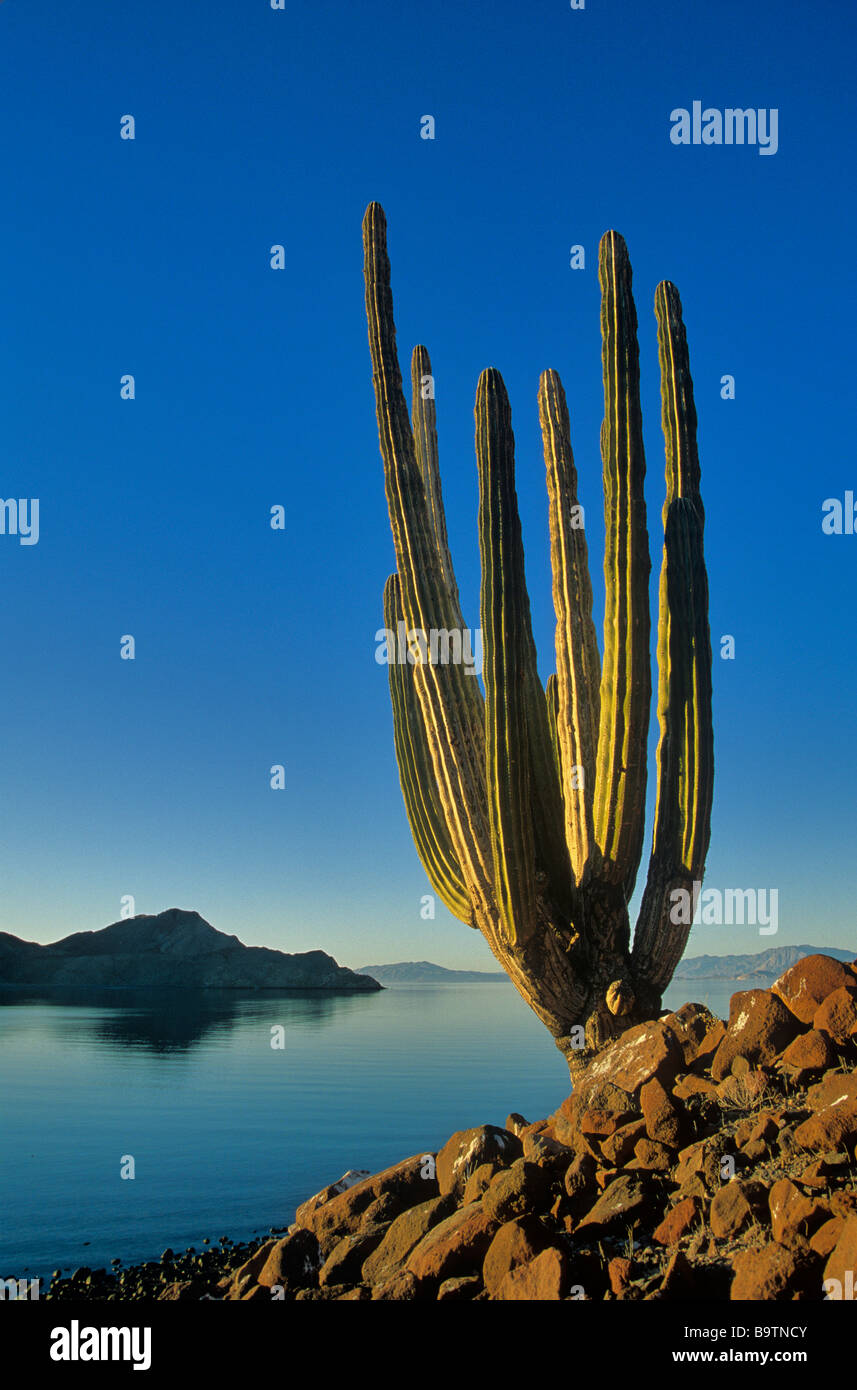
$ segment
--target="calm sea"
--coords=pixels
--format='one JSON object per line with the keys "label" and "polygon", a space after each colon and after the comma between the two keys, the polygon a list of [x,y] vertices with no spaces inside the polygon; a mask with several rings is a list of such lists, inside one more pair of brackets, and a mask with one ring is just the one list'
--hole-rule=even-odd
{"label": "calm sea", "polygon": [[[53,1268],[106,1267],[115,1255],[129,1264],[225,1235],[240,1241],[291,1222],[296,1204],[350,1168],[377,1170],[413,1153],[434,1150],[456,1129],[483,1123],[502,1124],[510,1110],[538,1120],[554,1110],[568,1092],[568,1071],[545,1030],[509,983],[398,986],[370,995],[251,994],[211,991],[191,996],[105,992],[51,997],[0,990],[0,1277],[46,1276]],[[673,1008],[692,997],[723,1014],[738,982],[671,985],[665,1003]],[[272,1049],[272,1027],[284,1028],[284,1048]],[[128,1156],[134,1159],[134,1180],[119,1176]]]}

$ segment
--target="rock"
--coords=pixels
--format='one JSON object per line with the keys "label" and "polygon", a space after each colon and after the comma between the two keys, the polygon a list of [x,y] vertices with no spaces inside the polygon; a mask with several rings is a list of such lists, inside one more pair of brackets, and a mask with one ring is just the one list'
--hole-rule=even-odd
{"label": "rock", "polygon": [[[250,1278],[255,1283],[258,1279],[258,1275],[265,1266],[269,1256],[278,1244],[284,1244],[272,1239],[263,1244],[250,1256],[248,1260],[223,1281],[226,1287],[231,1283],[237,1283],[243,1279]],[[317,1258],[318,1252],[317,1242],[313,1241],[316,1257],[316,1271],[319,1263]]]}
{"label": "rock", "polygon": [[546,1210],[550,1199],[551,1184],[549,1175],[546,1170],[521,1158],[515,1161],[511,1167],[496,1174],[482,1198],[482,1206],[486,1213],[500,1224],[517,1216]]}
{"label": "rock", "polygon": [[685,1137],[686,1124],[660,1081],[653,1079],[642,1086],[640,1093],[640,1102],[646,1127],[648,1139],[671,1148],[678,1148]]}
{"label": "rock", "polygon": [[468,1204],[479,1199],[487,1189],[497,1170],[493,1163],[486,1163],[480,1165],[469,1177],[465,1186],[462,1198],[462,1204]]}
{"label": "rock", "polygon": [[671,1085],[684,1063],[683,1051],[676,1036],[661,1020],[638,1025],[627,1030],[598,1053],[586,1067],[576,1089],[587,1102],[594,1088],[608,1082],[635,1098],[644,1084],[653,1079],[659,1080],[665,1087]]}
{"label": "rock", "polygon": [[416,1278],[441,1282],[452,1277],[479,1273],[484,1257],[498,1227],[498,1221],[484,1211],[481,1203],[476,1202],[458,1209],[428,1232],[408,1257],[406,1267]]}
{"label": "rock", "polygon": [[391,1191],[385,1191],[368,1205],[361,1217],[360,1229],[391,1222],[401,1213],[403,1209],[401,1200]]}
{"label": "rock", "polygon": [[611,1229],[622,1229],[649,1210],[651,1204],[649,1192],[640,1179],[635,1176],[621,1175],[612,1181],[578,1225],[576,1231],[590,1230],[594,1237]]}
{"label": "rock", "polygon": [[849,987],[841,987],[831,992],[819,1006],[813,1018],[813,1028],[827,1035],[842,1046],[847,1044],[857,1024],[857,990],[853,984]]}
{"label": "rock", "polygon": [[503,1224],[496,1232],[486,1253],[482,1267],[482,1279],[485,1288],[492,1298],[496,1297],[505,1278],[514,1269],[531,1261],[553,1242],[547,1229],[538,1217],[530,1215],[517,1218]]}
{"label": "rock", "polygon": [[420,1284],[411,1273],[405,1270],[399,1270],[396,1274],[372,1286],[372,1301],[410,1301],[416,1299],[420,1296]]}
{"label": "rock", "polygon": [[767,1145],[778,1137],[779,1128],[770,1113],[759,1115],[753,1115],[740,1122],[735,1131],[735,1141],[738,1148],[742,1148],[746,1145],[761,1142]]}
{"label": "rock", "polygon": [[608,1275],[611,1291],[618,1297],[622,1297],[631,1282],[632,1261],[626,1257],[616,1256],[608,1262]]}
{"label": "rock", "polygon": [[343,1236],[356,1233],[366,1210],[377,1198],[388,1192],[394,1195],[405,1210],[439,1194],[436,1177],[422,1175],[431,1172],[432,1165],[425,1161],[432,1155],[420,1154],[411,1157],[379,1173],[359,1180],[340,1193],[317,1205],[314,1198],[299,1207],[296,1214],[296,1223],[300,1228],[310,1230],[318,1240],[324,1257]]}
{"label": "rock", "polygon": [[602,1141],[601,1152],[606,1161],[615,1167],[622,1167],[633,1155],[637,1142],[646,1135],[646,1121],[640,1118],[620,1127]]}
{"label": "rock", "polygon": [[[276,1242],[272,1243],[265,1260],[253,1273],[255,1282],[269,1288],[277,1286],[290,1290],[309,1287],[318,1283],[318,1274],[322,1261],[319,1244],[313,1233],[304,1229],[300,1229]],[[253,1268],[252,1258],[243,1269]]]}
{"label": "rock", "polygon": [[778,1301],[791,1300],[796,1291],[804,1291],[808,1283],[808,1271],[799,1254],[775,1242],[770,1242],[760,1248],[737,1252],[733,1260],[734,1276],[729,1297],[733,1301]]}
{"label": "rock", "polygon": [[850,1073],[837,1073],[827,1076],[807,1090],[806,1105],[815,1112],[844,1099],[857,1100],[857,1072]]}
{"label": "rock", "polygon": [[717,1191],[712,1199],[709,1221],[714,1237],[720,1240],[729,1240],[752,1223],[764,1202],[765,1190],[761,1183],[732,1179]]}
{"label": "rock", "polygon": [[[853,1299],[857,1293],[857,1216],[850,1216],[844,1223],[837,1242],[824,1267],[823,1277],[825,1292],[828,1299],[838,1301],[848,1296],[849,1280],[850,1275],[850,1295]],[[828,1285],[828,1281],[838,1280],[839,1291]]]}
{"label": "rock", "polygon": [[712,1055],[725,1031],[725,1023],[719,1019],[704,1005],[697,1003],[687,1003],[678,1010],[660,1019],[674,1034],[682,1050],[685,1068],[690,1068],[701,1054]]}
{"label": "rock", "polygon": [[824,1070],[833,1063],[835,1057],[834,1050],[829,1039],[825,1033],[813,1028],[808,1032],[797,1037],[788,1046],[779,1059],[779,1068],[791,1072],[794,1080],[800,1085],[812,1074]]}
{"label": "rock", "polygon": [[699,1218],[700,1204],[699,1200],[693,1197],[687,1197],[682,1199],[668,1211],[661,1223],[654,1230],[653,1239],[660,1244],[667,1246],[677,1244],[692,1228]]}
{"label": "rock", "polygon": [[528,1128],[528,1123],[524,1117],[516,1112],[512,1112],[507,1118],[504,1126],[507,1131],[521,1137],[521,1130]]}
{"label": "rock", "polygon": [[857,1102],[843,1097],[810,1117],[795,1129],[795,1140],[800,1147],[817,1152],[836,1150],[846,1145],[851,1146],[857,1137]]}
{"label": "rock", "polygon": [[471,1301],[482,1288],[482,1282],[478,1276],[472,1275],[448,1279],[443,1282],[438,1290],[437,1301]]}
{"label": "rock", "polygon": [[804,958],[788,969],[771,987],[771,992],[781,1000],[802,1024],[812,1024],[817,1009],[830,993],[842,986],[850,984],[853,988],[855,978],[846,965],[821,953]]}
{"label": "rock", "polygon": [[669,1298],[690,1298],[694,1295],[696,1283],[694,1270],[685,1254],[680,1250],[676,1250],[672,1255],[668,1263],[661,1282],[659,1290],[662,1297]]}
{"label": "rock", "polygon": [[526,1161],[552,1171],[564,1171],[575,1158],[575,1150],[544,1133],[538,1134],[528,1133],[523,1140],[523,1156]]}
{"label": "rock", "polygon": [[665,1172],[669,1171],[674,1161],[675,1155],[665,1144],[645,1138],[638,1141],[634,1151],[634,1159],[625,1165],[628,1169],[658,1172]]}
{"label": "rock", "polygon": [[829,1203],[832,1214],[847,1220],[852,1216],[857,1215],[857,1194],[853,1191],[838,1191],[831,1195]]}
{"label": "rock", "polygon": [[159,1301],[198,1301],[199,1295],[195,1282],[189,1279],[184,1281],[175,1281],[165,1286],[163,1290],[157,1296]]}
{"label": "rock", "polygon": [[450,1214],[454,1206],[454,1198],[450,1195],[443,1197],[435,1197],[400,1214],[391,1224],[374,1250],[367,1253],[361,1276],[363,1282],[372,1285],[391,1279],[404,1263],[412,1251],[431,1229]]}
{"label": "rock", "polygon": [[319,1283],[321,1287],[332,1285],[346,1285],[359,1281],[363,1264],[376,1249],[391,1226],[389,1222],[384,1224],[363,1228],[355,1234],[345,1236],[336,1244],[319,1271]]}
{"label": "rock", "polygon": [[482,1125],[473,1128],[456,1132],[449,1139],[437,1155],[437,1178],[441,1195],[453,1192],[460,1196],[470,1175],[481,1165],[490,1162],[498,1166],[508,1166],[522,1154],[522,1145],[518,1136],[492,1125]]}
{"label": "rock", "polygon": [[769,1193],[769,1206],[773,1239],[783,1245],[793,1245],[796,1235],[807,1239],[823,1221],[828,1214],[826,1209],[817,1202],[805,1197],[790,1179],[783,1178],[775,1182]]}
{"label": "rock", "polygon": [[305,1201],[297,1210],[296,1217],[296,1225],[306,1225],[302,1217],[307,1217],[319,1207],[325,1204],[345,1191],[364,1182],[373,1176],[369,1170],[348,1170],[341,1178],[325,1187]]}
{"label": "rock", "polygon": [[844,1227],[846,1221],[841,1217],[832,1217],[820,1226],[810,1238],[810,1246],[820,1257],[826,1259],[834,1250]]}
{"label": "rock", "polygon": [[674,1098],[685,1101],[696,1095],[702,1095],[708,1097],[717,1097],[717,1085],[709,1079],[689,1074],[677,1080],[672,1089],[672,1094]]}
{"label": "rock", "polygon": [[737,993],[732,996],[728,1026],[711,1063],[711,1076],[716,1081],[722,1081],[729,1073],[736,1058],[740,1056],[753,1065],[765,1064],[774,1060],[801,1030],[800,1025],[781,999],[769,991],[756,989]]}
{"label": "rock", "polygon": [[530,1262],[515,1268],[506,1276],[497,1294],[497,1299],[505,1301],[558,1301],[564,1297],[569,1283],[568,1262],[566,1254],[555,1246],[546,1249]]}

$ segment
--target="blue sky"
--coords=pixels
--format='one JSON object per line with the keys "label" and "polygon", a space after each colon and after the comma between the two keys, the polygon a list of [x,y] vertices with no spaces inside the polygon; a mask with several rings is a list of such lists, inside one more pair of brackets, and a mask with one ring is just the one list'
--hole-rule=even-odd
{"label": "blue sky", "polygon": [[[271,10],[269,0],[51,4],[8,0],[0,7],[0,166],[4,196],[0,285],[0,497],[40,498],[39,544],[0,535],[3,749],[0,759],[0,928],[41,942],[115,921],[126,893],[143,913],[184,905],[246,941],[292,951],[322,947],[348,965],[426,957],[454,967],[493,967],[486,945],[439,907],[434,923],[419,918],[426,881],[410,839],[397,781],[385,671],[373,659],[383,583],[393,564],[375,423],[363,298],[360,218],[373,198],[387,209],[400,353],[423,341],[432,353],[450,539],[468,621],[479,624],[473,407],[478,372],[499,367],[511,396],[528,573],[543,678],[554,669],[546,494],[535,396],[541,370],[559,369],[569,399],[599,619],[603,597],[597,241],[615,226],[629,243],[639,318],[655,600],[664,473],[652,294],[659,279],[673,279],[682,294],[697,398],[714,649],[716,783],[706,886],[778,889],[778,935],[724,926],[694,928],[690,953],[855,943],[855,535],[823,535],[821,502],[857,488],[852,442],[854,282],[848,240],[856,216],[852,170],[854,13],[848,6],[638,4],[437,0],[429,7],[338,0]],[[672,145],[670,111],[701,103],[779,110],[779,150]],[[135,635],[136,660],[119,660],[121,635]],[[723,633],[735,636],[736,660],[718,658]],[[136,400],[120,400],[122,374],[135,375]],[[585,246],[586,269],[569,268],[570,245]],[[273,504],[286,506],[285,530],[268,526]],[[269,788],[274,763],[286,767],[286,789]],[[285,246],[285,270],[270,269],[270,247]],[[420,139],[422,115],[435,116],[436,139]],[[735,400],[720,399],[723,374],[735,375]],[[119,139],[124,114],[135,116],[136,139]]]}

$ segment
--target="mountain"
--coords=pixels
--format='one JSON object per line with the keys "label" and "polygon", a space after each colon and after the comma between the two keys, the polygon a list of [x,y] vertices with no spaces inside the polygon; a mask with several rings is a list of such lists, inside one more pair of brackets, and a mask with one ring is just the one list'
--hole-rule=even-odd
{"label": "mountain", "polygon": [[362,967],[356,973],[363,975],[368,975],[383,983],[403,983],[418,982],[451,983],[486,982],[508,981],[508,976],[503,972],[490,972],[451,970],[426,961],[408,962]]}
{"label": "mountain", "polygon": [[332,990],[369,991],[383,988],[377,981],[338,965],[334,959],[320,950],[290,955],[273,949],[244,946],[237,937],[217,931],[196,912],[173,908],[156,915],[142,915],[116,922],[98,931],[76,933],[49,945],[40,945],[0,932],[0,985],[144,988],[151,987]]}
{"label": "mountain", "polygon": [[824,954],[841,961],[849,962],[854,959],[857,952],[836,948],[803,945],[772,948],[755,954],[716,956],[705,955],[683,959],[676,969],[673,979],[741,979],[776,978],[799,960],[809,955]]}

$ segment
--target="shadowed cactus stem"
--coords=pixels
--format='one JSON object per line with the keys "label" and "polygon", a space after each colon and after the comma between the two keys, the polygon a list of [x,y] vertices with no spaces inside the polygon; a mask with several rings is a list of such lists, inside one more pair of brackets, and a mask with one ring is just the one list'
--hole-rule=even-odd
{"label": "shadowed cactus stem", "polygon": [[[628,907],[642,855],[651,695],[648,539],[636,316],[626,243],[612,230],[600,242],[599,267],[605,416],[601,434],[606,537],[603,661],[598,651],[585,532],[581,526],[568,408],[558,373],[546,370],[539,383],[538,404],[546,468],[556,633],[556,670],[543,689],[538,675],[514,475],[514,439],[508,398],[500,373],[490,368],[478,380],[475,411],[484,693],[467,666],[429,659],[389,666],[395,745],[404,800],[417,849],[433,889],[456,917],[483,933],[493,953],[563,1051],[573,1075],[585,1056],[627,1025],[653,1017],[685,946],[690,925],[671,921],[672,894],[701,880],[708,846],[713,775],[711,653],[694,401],[680,301],[674,286],[663,281],[655,295],[666,455],[666,495],[657,641],[659,734],[654,836],[647,880],[632,947]],[[373,202],[364,216],[366,302],[379,434],[397,570],[384,589],[385,626],[391,630],[459,632],[465,630],[447,537],[439,470],[431,365],[425,347],[415,348],[411,365],[412,403],[408,412],[397,355],[384,212]]]}

